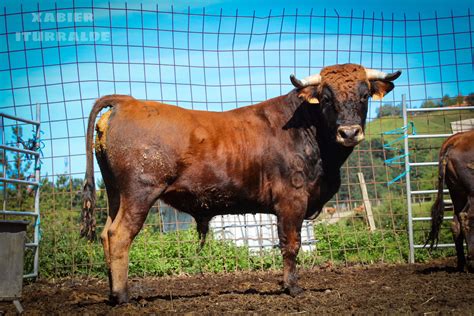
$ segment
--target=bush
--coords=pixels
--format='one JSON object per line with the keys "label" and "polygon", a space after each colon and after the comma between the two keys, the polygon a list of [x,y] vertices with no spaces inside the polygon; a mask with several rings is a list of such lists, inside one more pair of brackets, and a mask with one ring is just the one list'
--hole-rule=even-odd
{"label": "bush", "polygon": [[[146,225],[132,244],[130,256],[130,276],[154,276],[173,275],[182,273],[219,272],[226,272],[244,270],[255,270],[278,269],[282,268],[282,259],[279,248],[261,251],[252,251],[247,247],[238,247],[232,241],[217,240],[210,232],[205,247],[200,251],[197,233],[194,228],[168,233],[157,232],[154,225]],[[340,221],[334,224],[315,223],[314,230],[316,240],[315,251],[301,251],[298,258],[300,267],[310,267],[330,261],[336,264],[385,262],[394,263],[407,261],[409,248],[408,243],[406,206],[403,198],[399,195],[386,198],[381,205],[373,208],[377,231],[369,232],[364,216],[358,216]],[[77,211],[58,210],[42,212],[42,238],[40,246],[40,273],[42,277],[56,277],[76,275],[87,275],[105,277],[107,274],[102,247],[100,241],[90,242],[79,238],[79,220]],[[425,261],[432,258],[454,254],[454,249],[434,251],[431,255],[427,250],[416,250],[416,261]],[[421,244],[425,242],[430,222],[424,222],[415,227],[415,242]],[[415,203],[413,208],[414,216],[425,216],[429,213],[430,203]],[[452,242],[451,235],[447,227],[450,224],[446,222],[439,238],[444,242]]]}
{"label": "bush", "polygon": [[[210,237],[207,244],[199,253],[197,233],[193,229],[164,234],[152,232],[146,227],[137,237],[132,245],[129,266],[131,276],[155,275],[159,276],[183,273],[216,272],[253,269],[251,254],[246,247],[238,247],[227,241],[214,240]],[[99,241],[91,242],[79,238],[78,230],[71,227],[60,226],[53,229],[48,228],[48,233],[43,235],[40,250],[41,255],[40,272],[43,277],[64,276],[73,274],[80,275],[107,276],[102,246]]]}
{"label": "bush", "polygon": [[364,222],[360,220],[345,220],[332,225],[322,224],[316,225],[315,230],[316,237],[318,240],[317,247],[317,251],[321,256],[337,263],[355,263],[359,262],[364,263],[387,262],[404,262],[408,256],[408,242],[405,233],[378,229],[371,233]]}
{"label": "bush", "polygon": [[[186,230],[167,233],[154,232],[152,227],[145,226],[132,245],[129,264],[131,276],[159,276],[185,273],[218,272],[226,272],[244,270],[255,270],[278,269],[282,268],[282,260],[279,248],[253,252],[247,247],[236,246],[233,242],[215,239],[210,235],[203,249],[199,251],[198,237],[194,228]],[[355,218],[331,225],[321,224],[315,225],[316,251],[301,251],[298,258],[300,267],[311,267],[323,262],[331,261],[338,264],[345,263],[401,262],[407,259],[408,245],[404,232],[397,233],[383,229],[370,233],[363,219]],[[40,273],[42,277],[57,277],[75,275],[88,275],[104,277],[107,275],[102,247],[100,241],[90,242],[79,238],[77,218],[71,217],[72,212],[57,212],[54,217],[50,214],[45,214],[42,226],[43,232],[40,249]]]}

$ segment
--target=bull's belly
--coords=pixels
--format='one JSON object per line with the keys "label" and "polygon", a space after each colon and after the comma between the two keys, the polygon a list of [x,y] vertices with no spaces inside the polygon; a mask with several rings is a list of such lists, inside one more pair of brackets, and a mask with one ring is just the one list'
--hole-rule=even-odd
{"label": "bull's belly", "polygon": [[174,190],[172,189],[167,191],[159,198],[167,204],[180,211],[188,213],[196,217],[212,217],[218,215],[234,214],[257,213],[267,213],[274,214],[273,210],[269,207],[243,196],[218,190],[212,190],[209,192],[201,193],[193,192],[182,190]]}

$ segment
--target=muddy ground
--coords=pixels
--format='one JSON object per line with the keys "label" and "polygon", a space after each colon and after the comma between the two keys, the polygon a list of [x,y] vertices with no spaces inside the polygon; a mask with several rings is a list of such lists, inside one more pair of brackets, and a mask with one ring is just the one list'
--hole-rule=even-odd
{"label": "muddy ground", "polygon": [[[378,265],[343,267],[328,266],[300,271],[300,284],[306,291],[295,299],[280,291],[281,271],[259,272],[246,272],[153,278],[132,278],[129,284],[132,299],[129,304],[118,306],[110,306],[107,301],[108,285],[106,280],[99,279],[69,278],[54,280],[42,280],[24,287],[22,304],[27,314],[105,314],[120,315],[125,314],[180,313],[193,312],[197,314],[220,314],[224,312],[239,313],[309,313],[409,313],[474,314],[474,274],[460,273],[455,271],[455,258],[423,264],[409,265]],[[12,314],[16,311],[11,303],[1,302],[0,313]]]}

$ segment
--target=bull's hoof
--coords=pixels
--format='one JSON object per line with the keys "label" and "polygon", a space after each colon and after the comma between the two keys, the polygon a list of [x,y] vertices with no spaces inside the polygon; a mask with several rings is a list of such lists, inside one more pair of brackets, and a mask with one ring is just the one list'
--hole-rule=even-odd
{"label": "bull's hoof", "polygon": [[458,258],[456,268],[458,272],[466,272],[467,266],[466,268],[467,264],[466,261],[460,260]]}
{"label": "bull's hoof", "polygon": [[129,299],[128,297],[128,293],[124,292],[125,293],[116,293],[109,295],[109,301],[111,305],[119,305],[128,303]]}
{"label": "bull's hoof", "polygon": [[468,260],[465,268],[466,272],[470,273],[474,273],[474,260]]}
{"label": "bull's hoof", "polygon": [[457,264],[456,269],[458,272],[465,272],[465,265],[461,264]]}
{"label": "bull's hoof", "polygon": [[293,297],[295,297],[300,294],[304,292],[304,290],[300,287],[298,285],[295,285],[291,286],[287,286],[284,288],[284,292],[289,295]]}

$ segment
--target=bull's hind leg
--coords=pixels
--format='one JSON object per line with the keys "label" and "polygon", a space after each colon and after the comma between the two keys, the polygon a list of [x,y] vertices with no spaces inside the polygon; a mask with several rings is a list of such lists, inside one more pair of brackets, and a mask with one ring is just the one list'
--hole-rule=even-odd
{"label": "bull's hind leg", "polygon": [[133,240],[141,229],[146,218],[150,208],[156,200],[154,197],[151,202],[147,199],[139,198],[131,198],[121,196],[120,203],[120,207],[116,217],[112,222],[107,232],[109,252],[110,268],[111,294],[110,298],[112,302],[120,304],[128,302],[128,296],[127,283],[128,275],[129,253],[130,247]]}

